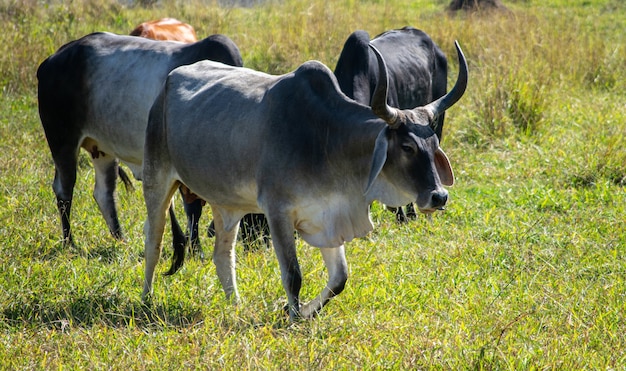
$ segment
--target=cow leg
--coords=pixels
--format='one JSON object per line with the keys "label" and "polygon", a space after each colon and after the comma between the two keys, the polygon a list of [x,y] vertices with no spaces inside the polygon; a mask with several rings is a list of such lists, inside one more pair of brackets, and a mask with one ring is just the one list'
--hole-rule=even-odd
{"label": "cow leg", "polygon": [[260,230],[259,232],[262,237],[263,242],[268,249],[271,248],[271,236],[269,226],[267,219],[264,214],[255,214],[257,217],[258,225]]}
{"label": "cow leg", "polygon": [[302,276],[297,257],[294,237],[293,224],[288,222],[281,222],[272,218],[268,218],[269,226],[271,232],[275,253],[278,259],[281,271],[281,277],[282,283],[287,295],[288,302],[287,307],[291,321],[295,321],[301,317],[299,295],[302,283]]}
{"label": "cow leg", "polygon": [[256,248],[255,244],[257,245],[262,243],[266,248],[270,248],[270,240],[268,223],[264,215],[265,214],[256,213],[252,214],[246,214],[242,219],[240,224],[241,236],[244,246],[244,250],[248,251]]}
{"label": "cow leg", "polygon": [[406,216],[402,207],[389,207],[388,205],[387,210],[388,210],[395,214],[396,218],[397,223],[403,223],[408,221],[407,216]]}
{"label": "cow leg", "polygon": [[313,318],[331,298],[342,292],[348,277],[348,269],[345,254],[345,247],[342,245],[336,248],[320,248],[329,276],[328,283],[319,296],[318,296],[310,302],[302,306],[301,315],[304,318]]}
{"label": "cow leg", "polygon": [[236,266],[235,244],[239,227],[238,223],[229,231],[225,230],[222,216],[219,209],[212,207],[214,216],[215,238],[215,245],[213,255],[213,261],[216,267],[217,274],[227,298],[235,303],[239,302],[239,295],[237,287],[235,266]]}
{"label": "cow leg", "polygon": [[214,237],[215,237],[215,229],[214,222],[212,219],[209,226],[207,229],[207,237],[211,238]]}
{"label": "cow leg", "polygon": [[74,246],[73,236],[71,232],[70,219],[73,194],[73,190],[76,182],[77,156],[76,149],[72,149],[68,151],[63,151],[53,152],[53,156],[55,164],[55,175],[52,187],[57,200],[57,206],[61,219],[63,239],[63,243]]}
{"label": "cow leg", "polygon": [[407,218],[412,219],[414,219],[413,220],[417,218],[417,214],[413,203],[409,203],[411,204],[406,205],[406,214]]}
{"label": "cow leg", "polygon": [[152,285],[156,266],[160,258],[162,247],[162,242],[166,220],[166,214],[170,205],[171,200],[176,189],[176,185],[171,185],[169,189],[155,182],[153,185],[148,185],[145,180],[143,183],[144,195],[147,211],[147,218],[144,226],[145,242],[145,265],[144,286],[142,298],[145,302],[152,293]]}
{"label": "cow leg", "polygon": [[244,251],[248,251],[253,250],[253,244],[257,241],[258,235],[257,231],[254,224],[254,214],[245,214],[240,223],[241,237],[244,247]]}
{"label": "cow leg", "polygon": [[119,222],[114,195],[118,171],[118,161],[113,157],[100,152],[95,153],[97,154],[92,153],[92,159],[95,171],[95,185],[93,195],[105,220],[110,232],[115,239],[123,240],[123,233]]}

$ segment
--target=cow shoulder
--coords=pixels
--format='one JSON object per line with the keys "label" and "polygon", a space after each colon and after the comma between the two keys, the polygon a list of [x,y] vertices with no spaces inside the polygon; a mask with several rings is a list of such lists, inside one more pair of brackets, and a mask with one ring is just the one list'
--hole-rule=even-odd
{"label": "cow shoulder", "polygon": [[291,73],[279,77],[275,84],[269,88],[264,99],[268,104],[273,130],[280,130],[277,128],[285,126],[280,135],[295,135],[299,143],[312,143],[314,137],[313,128],[321,125],[329,120],[331,116],[335,114],[337,105],[348,100],[340,90],[336,79],[328,67],[318,61],[307,61]]}
{"label": "cow shoulder", "polygon": [[310,93],[302,98],[309,99],[314,96],[323,98],[330,96],[328,100],[333,100],[335,95],[339,94],[340,90],[335,77],[332,72],[327,66],[320,62],[315,60],[311,60],[304,63],[294,71],[292,80],[296,85],[298,90],[300,90],[304,93]]}

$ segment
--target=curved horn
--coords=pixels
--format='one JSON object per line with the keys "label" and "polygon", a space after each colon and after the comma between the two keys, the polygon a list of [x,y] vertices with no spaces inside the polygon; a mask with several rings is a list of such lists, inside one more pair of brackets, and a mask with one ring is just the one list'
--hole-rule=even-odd
{"label": "curved horn", "polygon": [[399,124],[397,119],[398,115],[397,110],[391,107],[387,104],[388,84],[388,74],[386,65],[380,52],[371,44],[369,45],[378,60],[379,76],[371,102],[372,111],[386,122],[393,129],[397,128]]}
{"label": "curved horn", "polygon": [[468,71],[467,62],[463,53],[457,41],[455,39],[455,46],[457,51],[459,62],[459,71],[457,80],[452,90],[442,97],[423,107],[431,112],[435,118],[456,103],[463,95],[466,89],[468,80]]}

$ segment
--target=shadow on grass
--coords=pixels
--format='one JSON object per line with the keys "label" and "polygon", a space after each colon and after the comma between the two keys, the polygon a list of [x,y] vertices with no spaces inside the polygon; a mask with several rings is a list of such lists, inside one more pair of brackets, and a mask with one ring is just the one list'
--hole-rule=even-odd
{"label": "shadow on grass", "polygon": [[18,296],[15,301],[1,308],[1,316],[0,323],[9,328],[42,328],[64,330],[69,327],[79,327],[88,328],[96,325],[117,328],[132,327],[149,330],[157,328],[188,328],[203,322],[203,315],[201,309],[180,303],[164,304],[146,304],[139,302],[129,302],[115,292],[106,294],[86,294],[64,301],[47,302],[32,295],[28,297]]}
{"label": "shadow on grass", "polygon": [[146,331],[155,331],[166,329],[184,329],[198,326],[208,322],[217,328],[221,327],[230,330],[245,331],[249,329],[271,328],[275,330],[291,330],[308,321],[290,322],[286,311],[278,304],[268,308],[267,312],[258,313],[238,310],[236,306],[225,301],[224,304],[210,310],[213,314],[209,315],[197,304],[178,302],[162,303],[129,301],[127,297],[114,290],[106,290],[79,294],[66,299],[51,297],[46,299],[32,293],[16,295],[15,300],[0,307],[0,328],[20,330],[27,329],[44,329],[62,331],[78,328],[88,329],[95,326],[104,326],[112,328],[134,328]]}
{"label": "shadow on grass", "polygon": [[[143,249],[132,247],[128,244],[114,241],[110,243],[96,245],[87,247],[79,243],[75,245],[64,244],[60,241],[48,246],[41,246],[34,254],[39,261],[51,261],[62,258],[71,259],[78,257],[100,262],[107,264],[117,264],[121,261],[130,258],[139,261],[143,260]],[[164,259],[171,259],[171,251],[166,249],[162,255]]]}

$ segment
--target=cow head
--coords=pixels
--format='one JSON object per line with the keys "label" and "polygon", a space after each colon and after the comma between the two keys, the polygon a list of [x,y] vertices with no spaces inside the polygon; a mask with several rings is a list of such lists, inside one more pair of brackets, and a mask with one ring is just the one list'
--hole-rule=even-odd
{"label": "cow head", "polygon": [[[453,89],[444,96],[429,104],[409,110],[402,110],[390,107],[387,103],[388,75],[384,60],[376,48],[370,45],[378,60],[380,75],[372,100],[372,111],[388,124],[380,133],[376,139],[371,169],[366,189],[366,194],[385,166],[386,178],[392,179],[398,195],[409,192],[405,197],[417,194],[416,202],[419,209],[427,213],[443,208],[447,202],[448,194],[442,185],[453,185],[454,177],[448,158],[439,146],[439,142],[434,130],[434,119],[458,101],[466,89],[468,76],[467,63],[460,47],[455,40],[455,45],[459,60],[459,75]],[[398,200],[399,204],[389,206],[400,206],[408,200]],[[380,200],[387,203],[391,201]]]}

